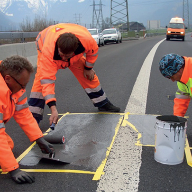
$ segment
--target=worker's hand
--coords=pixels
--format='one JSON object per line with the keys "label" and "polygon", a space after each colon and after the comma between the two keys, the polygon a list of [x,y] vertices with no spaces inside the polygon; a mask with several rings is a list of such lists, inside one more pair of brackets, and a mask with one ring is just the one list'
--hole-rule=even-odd
{"label": "worker's hand", "polygon": [[38,139],[37,138],[36,142],[41,150],[43,154],[44,153],[49,154],[53,154],[54,152],[54,150],[53,145],[48,142],[42,137]]}
{"label": "worker's hand", "polygon": [[84,77],[90,80],[91,82],[94,78],[95,72],[93,69],[89,70],[84,69]]}
{"label": "worker's hand", "polygon": [[32,177],[29,173],[22,171],[18,168],[19,169],[16,169],[12,171],[9,172],[11,176],[11,177],[16,183],[20,184],[27,183],[31,183],[35,182],[35,179],[33,175]]}
{"label": "worker's hand", "polygon": [[52,106],[50,107],[51,111],[51,115],[49,119],[50,126],[53,124],[51,123],[57,124],[58,120],[58,112],[56,106]]}

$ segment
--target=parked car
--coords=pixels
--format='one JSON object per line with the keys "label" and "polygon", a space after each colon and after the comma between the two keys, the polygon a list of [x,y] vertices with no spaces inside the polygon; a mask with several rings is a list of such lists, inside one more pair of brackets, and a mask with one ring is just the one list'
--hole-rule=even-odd
{"label": "parked car", "polygon": [[94,38],[100,48],[101,45],[105,46],[104,45],[104,41],[103,34],[99,31],[101,30],[95,28],[93,29],[88,29],[88,30],[91,34],[93,38]]}
{"label": "parked car", "polygon": [[116,28],[108,28],[110,29],[105,29],[102,31],[104,38],[104,42],[105,44],[109,42],[113,42],[120,43],[118,42],[122,43],[122,36],[120,31]]}

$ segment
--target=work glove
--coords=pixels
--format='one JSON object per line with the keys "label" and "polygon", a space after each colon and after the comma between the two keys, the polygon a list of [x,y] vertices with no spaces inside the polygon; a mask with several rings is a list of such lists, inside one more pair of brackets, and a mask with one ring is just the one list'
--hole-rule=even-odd
{"label": "work glove", "polygon": [[54,152],[54,150],[53,145],[48,142],[42,137],[38,139],[37,138],[36,142],[41,150],[43,152],[41,153],[49,154],[53,154]]}
{"label": "work glove", "polygon": [[34,182],[35,182],[35,177],[30,175],[29,173],[22,171],[18,168],[14,170],[9,172],[11,176],[11,177],[16,183],[21,184],[26,183],[30,183],[30,184]]}

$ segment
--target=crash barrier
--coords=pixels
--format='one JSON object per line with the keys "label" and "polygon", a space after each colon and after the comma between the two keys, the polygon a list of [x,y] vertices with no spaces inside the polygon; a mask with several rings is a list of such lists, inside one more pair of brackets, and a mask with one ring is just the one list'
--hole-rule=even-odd
{"label": "crash barrier", "polygon": [[35,42],[30,42],[26,43],[18,43],[12,44],[0,45],[0,60],[6,59],[8,57],[15,55],[19,55],[25,57],[31,62],[34,67],[36,67],[37,57],[37,52]]}
{"label": "crash barrier", "polygon": [[124,31],[120,32],[122,33],[123,38],[135,38],[144,37],[146,35],[146,31],[141,31],[137,32],[133,31],[124,32],[126,31],[122,32]]}
{"label": "crash barrier", "polygon": [[0,32],[0,39],[6,40],[4,39],[6,39],[11,41],[12,43],[15,39],[19,39],[21,43],[22,42],[25,42],[26,37],[27,39],[30,38],[36,38],[39,32]]}
{"label": "crash barrier", "polygon": [[162,33],[146,33],[146,37],[151,37],[155,36],[166,35],[166,33],[164,32]]}
{"label": "crash barrier", "polygon": [[155,126],[156,130],[155,137],[155,144],[154,159],[158,162],[163,164],[174,165],[179,164],[183,162],[184,154],[185,141],[186,137],[187,119],[180,117],[172,115],[167,115],[163,116],[157,116],[156,119],[157,120]]}

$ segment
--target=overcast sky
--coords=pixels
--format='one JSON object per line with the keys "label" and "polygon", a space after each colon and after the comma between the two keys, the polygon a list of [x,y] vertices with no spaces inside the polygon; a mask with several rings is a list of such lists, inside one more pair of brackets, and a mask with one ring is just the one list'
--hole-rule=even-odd
{"label": "overcast sky", "polygon": [[[177,16],[182,17],[183,7],[183,0],[128,0],[128,9],[129,21],[137,21],[143,23],[146,27],[148,19],[149,20],[160,20],[163,25],[169,21],[170,17],[174,17]],[[93,8],[93,0],[65,0],[66,2],[66,7],[69,2],[73,2],[74,8],[72,12],[71,10],[71,14],[73,13],[73,17],[71,16],[69,18],[70,21],[78,20],[82,23],[87,23],[92,22]],[[102,8],[103,18],[110,17],[110,14],[111,0],[101,0],[102,4]],[[115,0],[112,6],[116,6],[115,1],[118,2],[122,2],[125,0]],[[95,4],[99,4],[100,0],[95,0]],[[99,10],[99,6],[94,7],[98,10]],[[167,21],[166,19],[167,16]]]}
{"label": "overcast sky", "polygon": [[[24,5],[17,5],[17,9],[12,8],[7,13],[14,15],[15,13],[16,22],[22,22],[25,18],[29,18],[33,19],[36,13],[39,17],[44,17],[48,19],[54,20],[56,22],[66,22],[77,23],[87,27],[91,26],[92,22],[93,14],[96,20],[96,16],[93,13],[93,0],[39,0],[40,1],[34,0],[22,0],[27,2],[29,6],[29,3],[31,7],[35,7],[35,4],[38,4],[38,7],[41,11],[37,13],[33,12],[35,14],[31,14],[31,12],[27,12],[24,14],[20,13],[20,12],[16,14],[18,7]],[[183,0],[128,0],[128,10],[129,22],[136,21],[144,24],[146,28],[149,20],[159,20],[162,27],[165,27],[169,22],[171,18],[176,16],[183,17]],[[102,8],[103,19],[110,18],[111,0],[101,0]],[[122,9],[123,6],[116,6],[119,5],[115,2],[121,3],[125,5],[125,0],[113,0],[112,3],[112,8],[118,7]],[[98,16],[100,8],[99,6],[100,0],[94,0],[96,5],[95,10]],[[49,9],[45,9],[39,6],[47,3],[51,3],[49,5]],[[192,0],[189,0],[189,11],[192,11]],[[126,17],[126,6],[123,12],[124,14],[124,22]],[[189,17],[192,21],[192,14],[190,12]],[[7,1],[5,0],[0,0],[0,3]],[[21,0],[14,0],[20,2]],[[8,3],[11,0],[7,0]],[[118,19],[120,18],[118,15]],[[61,1],[62,3],[58,2]]]}

